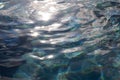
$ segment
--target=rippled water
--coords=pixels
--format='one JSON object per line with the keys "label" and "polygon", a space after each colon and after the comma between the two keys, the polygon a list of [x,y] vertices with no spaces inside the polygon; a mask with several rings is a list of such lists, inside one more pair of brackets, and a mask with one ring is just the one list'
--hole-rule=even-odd
{"label": "rippled water", "polygon": [[[120,72],[118,72],[120,64],[119,65],[120,41],[120,0],[115,0],[117,1],[111,0],[0,0],[0,74],[2,80],[6,79],[9,80],[15,79],[16,80],[74,80],[116,80],[120,79]],[[10,72],[9,74],[6,72]]]}

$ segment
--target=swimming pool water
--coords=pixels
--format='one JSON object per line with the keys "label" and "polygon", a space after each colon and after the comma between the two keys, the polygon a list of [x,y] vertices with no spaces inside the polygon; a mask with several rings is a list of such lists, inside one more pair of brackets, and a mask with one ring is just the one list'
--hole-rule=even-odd
{"label": "swimming pool water", "polygon": [[120,0],[115,0],[117,1],[111,0],[0,0],[0,80],[120,80],[120,74],[119,70],[120,64],[120,27]]}

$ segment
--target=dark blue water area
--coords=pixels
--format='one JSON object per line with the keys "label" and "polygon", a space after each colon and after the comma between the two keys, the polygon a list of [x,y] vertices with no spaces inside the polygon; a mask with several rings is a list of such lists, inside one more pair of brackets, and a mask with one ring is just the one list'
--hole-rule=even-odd
{"label": "dark blue water area", "polygon": [[113,0],[58,0],[5,0],[0,0],[0,80],[120,80],[120,1],[118,0],[115,1]]}
{"label": "dark blue water area", "polygon": [[16,71],[18,68],[19,67],[14,67],[10,68],[2,67],[1,65],[0,70],[1,76],[13,77],[13,75]]}

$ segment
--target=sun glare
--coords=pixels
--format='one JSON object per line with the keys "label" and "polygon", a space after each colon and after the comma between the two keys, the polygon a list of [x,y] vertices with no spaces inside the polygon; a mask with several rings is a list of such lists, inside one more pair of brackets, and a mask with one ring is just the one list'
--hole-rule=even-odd
{"label": "sun glare", "polygon": [[31,36],[36,37],[40,34],[37,32],[33,32],[31,35]]}
{"label": "sun glare", "polygon": [[52,16],[51,13],[46,12],[42,12],[40,11],[39,10],[38,15],[42,17],[40,18],[44,21],[48,21],[51,17]]}

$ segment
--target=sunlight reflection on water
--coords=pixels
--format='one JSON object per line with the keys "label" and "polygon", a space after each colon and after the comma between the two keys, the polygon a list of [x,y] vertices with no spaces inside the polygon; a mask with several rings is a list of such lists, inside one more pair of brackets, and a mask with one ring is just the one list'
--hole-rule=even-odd
{"label": "sunlight reflection on water", "polygon": [[[103,73],[101,67],[99,67],[100,63],[97,62],[97,58],[96,57],[104,55],[111,52],[110,49],[114,48],[114,47],[118,46],[117,44],[113,44],[107,45],[108,41],[108,35],[111,36],[106,32],[119,30],[119,28],[114,28],[119,26],[118,21],[119,21],[119,17],[115,18],[115,22],[111,22],[110,20],[114,15],[118,15],[120,11],[119,10],[118,11],[116,6],[114,7],[101,10],[98,5],[98,7],[95,7],[101,2],[103,2],[106,0],[90,0],[92,1],[86,0],[15,0],[11,0],[5,3],[5,6],[1,1],[0,6],[0,16],[4,15],[6,16],[15,17],[15,19],[11,20],[5,22],[6,18],[0,19],[0,25],[1,25],[6,29],[4,30],[0,29],[2,33],[6,33],[10,29],[16,32],[15,33],[11,35],[15,35],[14,39],[10,38],[10,40],[6,40],[5,39],[6,43],[15,42],[7,45],[14,45],[16,46],[14,48],[8,47],[10,46],[6,47],[6,48],[11,50],[15,53],[19,53],[22,59],[27,61],[26,62],[26,63],[20,66],[18,70],[14,75],[14,77],[23,78],[28,78],[28,80],[73,80],[75,77],[75,80],[86,80],[86,78],[81,76],[84,74],[85,75],[88,73],[92,73],[92,71],[99,74],[96,80],[100,79],[100,75]],[[108,29],[110,30],[106,30],[102,27],[106,26],[110,26],[114,25],[115,23],[115,27]],[[25,48],[29,48],[30,46],[31,51],[24,51]],[[11,27],[11,23],[15,23],[15,25]],[[103,47],[104,46],[108,47],[105,50]],[[19,40],[19,44],[17,44],[17,39]],[[16,47],[21,47],[17,49],[13,49]],[[112,4],[108,4],[104,3],[108,6]],[[1,46],[5,43],[0,43]],[[18,51],[20,52],[15,52],[13,50]],[[21,51],[20,48],[24,48]],[[4,49],[0,49],[2,52],[3,50]],[[7,30],[8,26],[10,26],[9,29],[8,28]],[[1,41],[3,39],[1,38],[0,38]],[[69,77],[69,76],[73,76],[74,77]],[[80,75],[78,78],[78,74]],[[16,21],[17,18],[18,21]],[[10,61],[9,64],[11,64]],[[98,69],[96,70],[93,69]]]}

